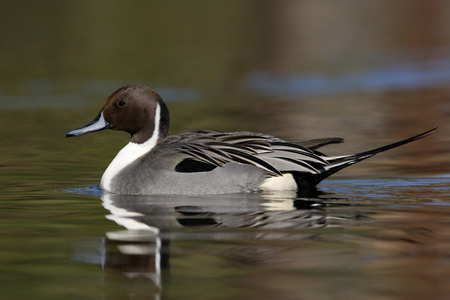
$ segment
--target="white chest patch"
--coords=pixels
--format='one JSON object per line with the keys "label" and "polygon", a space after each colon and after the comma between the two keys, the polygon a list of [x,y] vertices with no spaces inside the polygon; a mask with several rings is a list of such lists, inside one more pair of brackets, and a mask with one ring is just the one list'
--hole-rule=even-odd
{"label": "white chest patch", "polygon": [[104,173],[101,179],[100,187],[108,192],[112,191],[111,183],[113,178],[124,168],[132,163],[153,149],[157,143],[159,136],[160,108],[158,104],[156,108],[155,121],[155,127],[151,138],[145,142],[141,144],[130,142],[122,149],[119,152],[110,164]]}
{"label": "white chest patch", "polygon": [[295,190],[297,189],[297,185],[291,173],[287,173],[282,176],[272,177],[271,177],[265,180],[264,181],[260,186],[261,189],[265,191],[272,191],[291,190]]}

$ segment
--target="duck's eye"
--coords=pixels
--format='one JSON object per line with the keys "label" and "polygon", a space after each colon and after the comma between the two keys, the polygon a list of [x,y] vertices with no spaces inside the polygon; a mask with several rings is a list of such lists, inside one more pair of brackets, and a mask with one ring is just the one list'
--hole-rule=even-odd
{"label": "duck's eye", "polygon": [[126,105],[126,102],[122,100],[120,101],[116,104],[120,107],[122,107]]}

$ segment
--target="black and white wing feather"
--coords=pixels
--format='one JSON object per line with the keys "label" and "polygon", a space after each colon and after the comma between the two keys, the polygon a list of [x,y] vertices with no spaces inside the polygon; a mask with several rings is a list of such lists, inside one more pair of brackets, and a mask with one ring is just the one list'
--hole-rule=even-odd
{"label": "black and white wing feather", "polygon": [[[304,172],[318,174],[323,168],[329,164],[325,159],[313,151],[303,146],[285,141],[268,135],[245,132],[227,133],[223,133],[212,131],[201,131],[191,135],[188,133],[178,136],[175,145],[178,152],[183,154],[184,159],[194,160],[200,163],[207,164],[215,167],[219,167],[231,162],[241,164],[252,165],[266,171],[269,176],[280,176],[284,173],[289,172]],[[317,148],[323,145],[333,142],[340,142],[340,139],[327,140],[325,139],[309,143]]]}

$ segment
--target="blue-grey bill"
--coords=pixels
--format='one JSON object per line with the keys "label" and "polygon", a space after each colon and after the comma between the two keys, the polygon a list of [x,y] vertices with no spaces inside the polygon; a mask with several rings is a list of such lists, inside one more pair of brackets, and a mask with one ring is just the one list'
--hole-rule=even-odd
{"label": "blue-grey bill", "polygon": [[66,134],[67,137],[79,136],[92,132],[99,131],[105,129],[110,128],[110,123],[109,123],[104,119],[103,115],[103,111],[99,113],[99,114],[93,121],[79,128],[73,130]]}

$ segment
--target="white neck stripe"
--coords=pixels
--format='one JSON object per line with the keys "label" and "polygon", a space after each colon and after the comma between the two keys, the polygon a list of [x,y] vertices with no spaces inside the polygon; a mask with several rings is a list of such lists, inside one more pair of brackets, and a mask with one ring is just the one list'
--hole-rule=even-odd
{"label": "white neck stripe", "polygon": [[145,142],[141,144],[144,148],[150,147],[147,151],[147,152],[151,150],[156,144],[159,138],[160,130],[160,120],[161,116],[160,111],[161,110],[160,107],[159,103],[156,103],[156,107],[154,121],[155,122],[154,126],[154,130],[150,139]]}
{"label": "white neck stripe", "polygon": [[111,191],[111,183],[113,178],[124,168],[132,163],[139,158],[151,151],[156,145],[158,141],[160,133],[160,106],[157,102],[155,112],[154,121],[155,121],[153,134],[150,139],[140,144],[130,142],[122,149],[119,152],[110,164],[104,173],[101,180],[100,186],[107,191]]}

